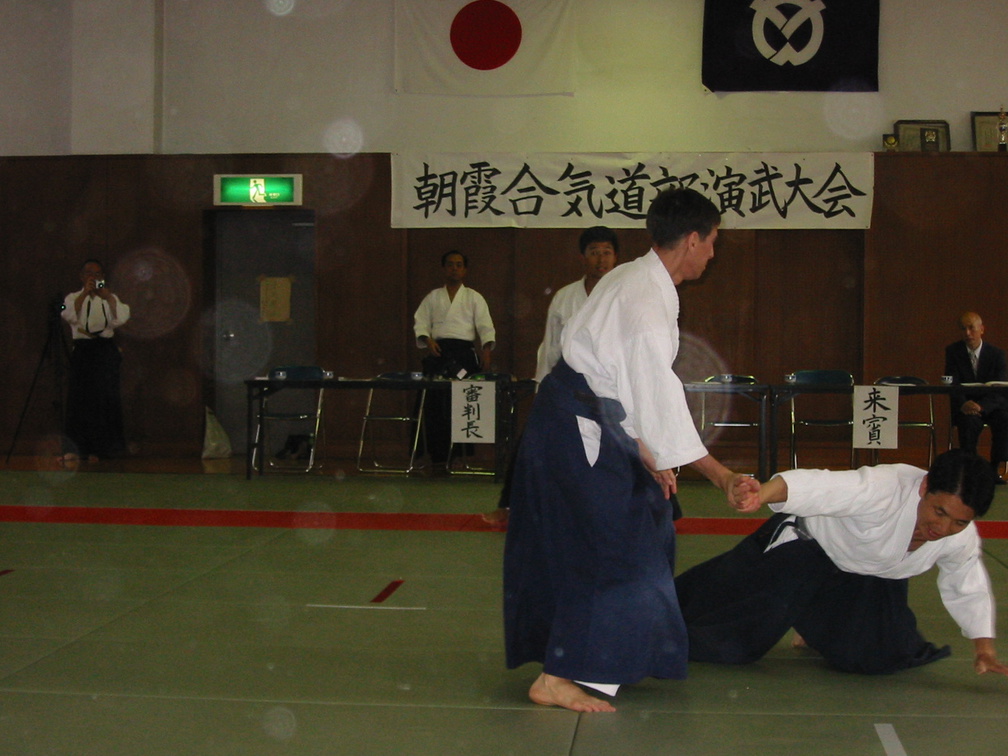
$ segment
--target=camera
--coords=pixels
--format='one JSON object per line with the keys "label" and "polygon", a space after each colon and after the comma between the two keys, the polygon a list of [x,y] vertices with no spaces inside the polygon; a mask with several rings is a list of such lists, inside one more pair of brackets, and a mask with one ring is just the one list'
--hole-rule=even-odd
{"label": "camera", "polygon": [[100,280],[96,281],[96,288],[100,289],[105,288],[106,284],[105,280],[101,279],[103,280]]}

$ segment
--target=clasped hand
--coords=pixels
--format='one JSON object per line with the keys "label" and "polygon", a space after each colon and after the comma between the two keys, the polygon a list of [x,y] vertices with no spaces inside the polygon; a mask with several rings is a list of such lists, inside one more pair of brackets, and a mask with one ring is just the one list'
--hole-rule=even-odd
{"label": "clasped hand", "polygon": [[751,476],[733,472],[726,483],[725,490],[730,506],[743,513],[750,513],[758,511],[760,507],[760,483]]}

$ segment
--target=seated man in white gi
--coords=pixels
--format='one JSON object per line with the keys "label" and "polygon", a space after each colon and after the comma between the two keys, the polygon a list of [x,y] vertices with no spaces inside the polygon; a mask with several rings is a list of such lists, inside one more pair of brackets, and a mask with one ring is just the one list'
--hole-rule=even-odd
{"label": "seated man in white gi", "polygon": [[688,570],[676,578],[676,588],[688,632],[691,661],[744,664],[761,658],[793,627],[806,643],[839,670],[868,674],[884,674],[924,664],[949,655],[948,645],[939,649],[922,638],[908,603],[908,579],[939,565],[938,587],[944,606],[974,645],[976,671],[1008,674],[1008,668],[998,662],[994,646],[995,601],[981,555],[981,541],[973,519],[986,513],[994,496],[994,474],[988,463],[977,455],[956,449],[938,456],[928,472],[902,463],[846,471],[794,470],[781,473],[761,486],[759,499],[778,514],[728,552]]}
{"label": "seated man in white gi", "polygon": [[[491,354],[496,338],[495,329],[486,301],[482,295],[464,285],[468,267],[468,257],[455,250],[442,254],[441,263],[445,278],[445,285],[429,292],[416,310],[414,328],[417,347],[429,349],[429,354],[422,360],[424,375],[462,378],[491,368]],[[426,449],[430,456],[433,472],[444,472],[451,448],[451,398],[449,392],[428,392],[424,413]],[[475,346],[478,338],[479,352]]]}

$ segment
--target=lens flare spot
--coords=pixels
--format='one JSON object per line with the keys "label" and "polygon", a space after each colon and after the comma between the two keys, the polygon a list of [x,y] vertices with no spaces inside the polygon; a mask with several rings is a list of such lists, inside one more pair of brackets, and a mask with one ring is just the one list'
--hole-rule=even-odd
{"label": "lens flare spot", "polygon": [[280,17],[288,15],[294,11],[296,6],[296,0],[265,0],[265,7],[272,14]]}
{"label": "lens flare spot", "polygon": [[350,118],[340,118],[328,125],[323,135],[323,143],[326,150],[335,156],[346,158],[362,152],[364,143],[364,135],[362,127],[354,120]]}
{"label": "lens flare spot", "polygon": [[155,339],[174,331],[189,313],[192,303],[192,284],[181,264],[171,255],[157,248],[141,248],[128,253],[117,262],[111,276],[111,283],[117,296],[130,307],[130,319],[123,327],[123,332],[134,338],[145,339]]}
{"label": "lens flare spot", "polygon": [[882,117],[882,105],[877,96],[871,94],[847,92],[830,92],[825,95],[822,109],[824,122],[831,132],[849,141],[854,142],[868,138],[875,139],[883,128]]}
{"label": "lens flare spot", "polygon": [[[700,382],[709,376],[724,374],[729,372],[725,361],[708,342],[701,338],[684,331],[680,335],[680,345],[678,354],[673,364],[674,371],[683,383]],[[702,413],[706,418],[708,425],[702,440],[707,444],[712,444],[722,432],[721,428],[709,426],[711,422],[721,422],[727,418],[731,408],[731,394],[700,394],[687,392],[686,399],[696,427],[700,429]]]}
{"label": "lens flare spot", "polygon": [[273,348],[272,333],[266,324],[260,322],[258,308],[240,300],[224,300],[205,314],[203,319],[204,345],[208,351],[204,356],[205,369],[218,383],[237,384],[252,376],[263,374]]}

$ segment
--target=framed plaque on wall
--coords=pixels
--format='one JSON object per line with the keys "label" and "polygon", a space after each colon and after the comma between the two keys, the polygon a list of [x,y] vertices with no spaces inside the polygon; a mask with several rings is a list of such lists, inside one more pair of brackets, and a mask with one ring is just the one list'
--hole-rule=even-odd
{"label": "framed plaque on wall", "polygon": [[935,151],[933,152],[950,151],[949,125],[947,121],[931,120],[901,120],[894,123],[894,130],[896,134],[900,151],[925,152]]}
{"label": "framed plaque on wall", "polygon": [[972,111],[971,116],[973,147],[974,151],[997,151],[999,139],[999,112],[985,111]]}

